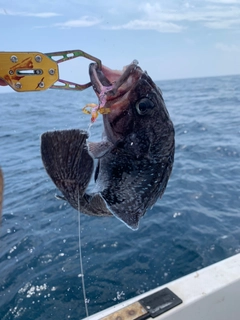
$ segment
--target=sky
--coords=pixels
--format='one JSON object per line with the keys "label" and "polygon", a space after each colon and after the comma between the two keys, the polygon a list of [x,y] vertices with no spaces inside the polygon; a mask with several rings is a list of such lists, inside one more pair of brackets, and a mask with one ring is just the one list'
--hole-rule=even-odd
{"label": "sky", "polygon": [[[240,0],[161,0],[157,1],[135,0],[130,1],[116,0],[86,0],[70,0],[66,1],[58,0],[0,0],[0,42],[2,51],[29,51],[48,52],[79,49],[99,58],[107,66],[114,69],[119,69],[137,59],[141,68],[146,70],[153,80],[162,80],[236,74],[240,74]],[[82,58],[78,58],[60,65],[60,75],[63,79],[80,83],[89,82],[88,69],[89,61]],[[11,90],[0,86],[0,92],[4,90]]]}

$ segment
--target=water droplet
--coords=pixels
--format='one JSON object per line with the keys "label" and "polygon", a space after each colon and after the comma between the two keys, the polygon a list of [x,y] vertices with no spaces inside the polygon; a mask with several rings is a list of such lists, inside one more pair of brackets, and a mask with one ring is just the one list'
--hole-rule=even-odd
{"label": "water droplet", "polygon": [[180,212],[176,212],[173,214],[173,218],[175,218],[182,215],[181,214]]}
{"label": "water droplet", "polygon": [[17,247],[16,246],[12,246],[14,247],[10,249],[9,253],[11,253],[15,250],[16,250]]}

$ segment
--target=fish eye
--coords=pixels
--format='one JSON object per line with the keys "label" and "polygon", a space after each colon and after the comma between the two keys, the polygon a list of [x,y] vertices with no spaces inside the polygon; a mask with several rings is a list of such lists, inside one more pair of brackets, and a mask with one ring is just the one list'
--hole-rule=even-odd
{"label": "fish eye", "polygon": [[136,108],[139,115],[144,115],[148,113],[154,108],[154,104],[150,99],[144,98],[142,99],[136,103]]}

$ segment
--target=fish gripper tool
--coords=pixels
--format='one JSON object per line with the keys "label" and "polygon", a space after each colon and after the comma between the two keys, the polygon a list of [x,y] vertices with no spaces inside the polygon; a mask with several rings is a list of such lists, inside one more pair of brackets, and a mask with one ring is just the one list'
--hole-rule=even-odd
{"label": "fish gripper tool", "polygon": [[92,86],[91,81],[85,84],[81,84],[61,79],[59,73],[59,69],[58,64],[78,57],[83,57],[97,63],[101,70],[101,60],[100,60],[81,50],[70,50],[68,51],[64,51],[47,53],[33,52],[0,52],[0,82],[10,86],[13,89],[18,92],[31,91],[41,91],[49,88],[54,89],[76,90],[80,91]]}

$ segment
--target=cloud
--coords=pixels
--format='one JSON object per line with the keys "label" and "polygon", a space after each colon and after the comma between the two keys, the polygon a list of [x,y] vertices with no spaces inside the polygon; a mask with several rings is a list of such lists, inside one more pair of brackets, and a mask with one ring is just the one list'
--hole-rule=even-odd
{"label": "cloud", "polygon": [[[145,16],[145,20],[151,22],[157,22],[172,24],[176,26],[176,22],[179,30],[184,30],[183,23],[186,25],[193,22],[202,24],[206,27],[213,29],[219,29],[240,28],[240,6],[237,4],[240,4],[240,0],[218,0],[215,5],[205,5],[201,2],[196,7],[190,6],[187,1],[183,6],[176,9],[163,9],[159,3],[145,3],[139,6],[139,11]],[[226,3],[231,3],[236,5],[229,6],[225,6]],[[215,0],[205,0],[208,2],[215,2]]]}
{"label": "cloud", "polygon": [[213,29],[232,29],[236,27],[238,25],[240,25],[240,21],[238,20],[226,20],[224,21],[214,21],[205,23],[205,26]]}
{"label": "cloud", "polygon": [[139,11],[141,15],[139,19],[133,19],[126,23],[111,26],[107,26],[106,29],[117,30],[123,29],[134,30],[152,30],[163,33],[178,33],[185,29],[185,27],[177,24],[171,21],[172,17],[165,18],[163,13],[159,4],[157,3],[153,4],[147,3],[143,5],[139,5],[135,12]]}
{"label": "cloud", "polygon": [[[240,29],[240,0],[194,0],[196,1],[184,0],[179,1],[171,0],[159,1],[149,0],[145,2],[142,0],[135,4],[131,2],[124,2],[119,0],[115,0],[114,5],[111,0],[106,0],[104,7],[104,11],[101,6],[94,7],[95,17],[91,17],[86,15],[82,12],[84,16],[76,19],[76,13],[69,9],[71,13],[71,19],[61,22],[53,24],[52,27],[63,28],[76,28],[89,27],[98,25],[99,28],[115,30],[151,30],[164,33],[179,33],[191,27],[193,24],[202,26],[209,29]],[[0,15],[9,15],[27,17],[49,18],[60,16],[54,6],[51,12],[42,12],[34,13],[22,10],[15,11],[0,9]],[[63,15],[69,12],[65,5],[60,8],[65,11]],[[104,25],[103,20],[97,17],[103,16],[108,23]]]}
{"label": "cloud", "polygon": [[181,9],[177,10],[165,10],[161,9],[160,5],[157,3],[153,5],[147,3],[141,6],[140,5],[140,10],[144,12],[147,16],[149,20],[172,21],[186,21],[190,22],[195,21],[212,21],[219,20],[225,18],[234,18],[238,19],[240,15],[240,8],[235,7],[231,7],[226,9],[226,7],[218,6],[210,6],[194,8],[189,8],[182,10]]}
{"label": "cloud", "polygon": [[82,18],[74,20],[69,20],[65,22],[59,23],[54,24],[55,27],[66,28],[73,28],[86,27],[90,27],[98,24],[102,21],[101,20],[96,18],[87,16],[83,16]]}
{"label": "cloud", "polygon": [[[114,30],[126,29],[133,30],[154,30],[159,32],[172,33],[178,33],[188,28],[190,23],[197,23],[202,25],[207,28],[214,29],[227,29],[240,28],[240,7],[238,3],[240,4],[240,0],[205,0],[205,2],[195,2],[195,6],[189,4],[189,2],[184,2],[182,6],[172,6],[173,2],[168,2],[169,6],[168,7],[164,6],[158,2],[153,3],[148,2],[142,3],[136,8],[136,12],[139,12],[139,19],[131,19],[129,22],[105,27]],[[227,3],[233,5],[229,6],[226,6]]]}
{"label": "cloud", "polygon": [[211,2],[221,4],[240,4],[240,0],[206,0],[207,2]]}
{"label": "cloud", "polygon": [[224,52],[229,52],[227,53],[231,52],[231,53],[235,52],[240,53],[240,46],[235,45],[233,44],[229,45],[222,43],[218,43],[214,46],[218,49]]}
{"label": "cloud", "polygon": [[0,8],[0,15],[18,16],[27,17],[32,17],[45,18],[49,18],[57,16],[58,16],[62,15],[54,12],[44,12],[38,13],[24,12],[17,12],[5,9]]}
{"label": "cloud", "polygon": [[37,17],[42,18],[49,18],[59,16],[60,16],[62,15],[57,13],[51,12],[44,12],[42,13],[25,13],[25,16]]}
{"label": "cloud", "polygon": [[159,32],[170,33],[175,33],[180,32],[185,28],[183,27],[178,25],[170,22],[152,21],[148,20],[133,20],[125,24],[111,27],[112,30],[126,29],[133,30],[154,30]]}

